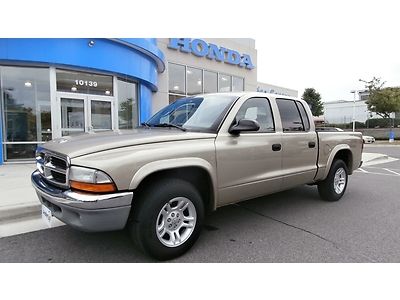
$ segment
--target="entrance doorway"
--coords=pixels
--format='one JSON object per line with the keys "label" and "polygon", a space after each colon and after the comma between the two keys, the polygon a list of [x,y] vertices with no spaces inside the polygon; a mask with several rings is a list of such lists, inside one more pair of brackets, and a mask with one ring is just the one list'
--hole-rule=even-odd
{"label": "entrance doorway", "polygon": [[58,136],[76,135],[92,131],[98,132],[99,131],[114,130],[114,98],[110,97],[90,95],[86,95],[63,93],[58,93],[57,98],[57,104],[60,111],[59,129]]}

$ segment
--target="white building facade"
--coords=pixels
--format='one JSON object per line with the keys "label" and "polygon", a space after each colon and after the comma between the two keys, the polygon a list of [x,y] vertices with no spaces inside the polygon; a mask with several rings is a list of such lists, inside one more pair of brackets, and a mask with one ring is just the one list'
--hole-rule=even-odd
{"label": "white building facade", "polygon": [[177,99],[183,97],[203,93],[208,93],[238,91],[256,91],[288,95],[297,97],[299,93],[295,90],[282,87],[257,81],[257,51],[255,47],[255,40],[247,38],[201,38],[197,39],[183,38],[161,38],[156,40],[158,46],[165,56],[166,71],[158,75],[158,91],[153,96],[152,108],[153,113]]}

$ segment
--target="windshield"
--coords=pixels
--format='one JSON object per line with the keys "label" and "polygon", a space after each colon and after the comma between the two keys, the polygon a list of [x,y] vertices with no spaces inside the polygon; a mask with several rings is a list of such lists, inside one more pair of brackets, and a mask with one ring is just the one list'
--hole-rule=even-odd
{"label": "windshield", "polygon": [[237,98],[236,96],[226,95],[211,94],[209,95],[202,95],[179,99],[164,108],[154,115],[145,125],[158,127],[163,124],[166,128],[169,124],[181,127],[187,130],[215,132],[219,126],[225,114],[231,105]]}

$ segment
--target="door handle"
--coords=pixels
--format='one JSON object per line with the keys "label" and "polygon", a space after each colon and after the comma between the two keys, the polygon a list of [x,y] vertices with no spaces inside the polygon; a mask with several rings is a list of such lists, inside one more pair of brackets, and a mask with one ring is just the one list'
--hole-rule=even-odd
{"label": "door handle", "polygon": [[272,150],[275,151],[280,151],[281,149],[281,144],[273,144],[272,146]]}
{"label": "door handle", "polygon": [[316,144],[314,141],[310,141],[308,144],[308,147],[311,148],[315,148]]}

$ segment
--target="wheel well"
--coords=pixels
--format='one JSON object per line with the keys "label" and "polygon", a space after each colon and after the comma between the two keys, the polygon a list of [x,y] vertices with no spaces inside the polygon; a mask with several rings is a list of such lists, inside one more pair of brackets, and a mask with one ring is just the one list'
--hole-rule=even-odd
{"label": "wheel well", "polygon": [[190,183],[198,190],[204,202],[206,212],[211,212],[214,208],[214,191],[212,181],[210,176],[208,172],[204,169],[200,167],[181,167],[179,168],[169,169],[157,171],[146,176],[140,183],[136,190],[139,190],[145,186],[153,183],[158,180],[168,178],[176,178],[181,179]]}
{"label": "wheel well", "polygon": [[352,170],[353,160],[351,151],[347,149],[342,149],[344,150],[339,150],[336,154],[334,158],[334,160],[336,159],[340,159],[344,161],[350,173],[352,172]]}

